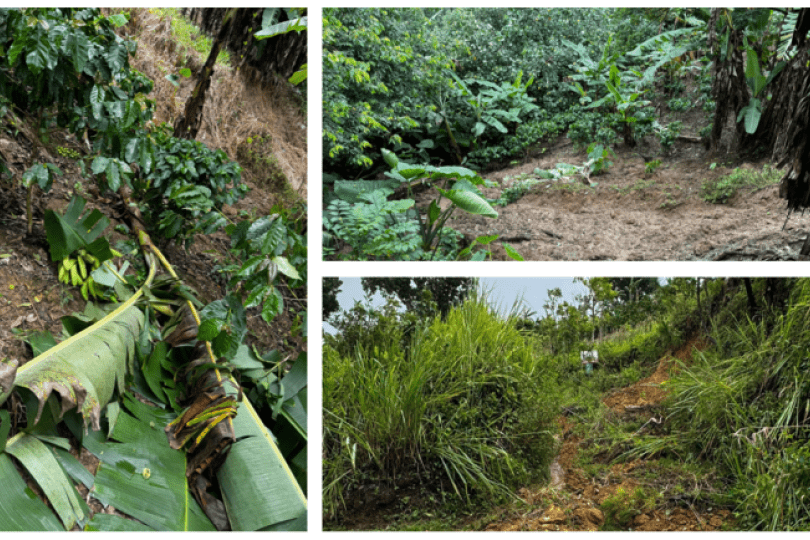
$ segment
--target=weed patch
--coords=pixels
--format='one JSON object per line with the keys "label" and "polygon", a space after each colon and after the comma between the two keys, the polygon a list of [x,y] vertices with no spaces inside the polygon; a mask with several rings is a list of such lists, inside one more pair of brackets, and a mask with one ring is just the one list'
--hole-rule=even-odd
{"label": "weed patch", "polygon": [[[172,35],[175,41],[181,46],[181,50],[192,50],[199,54],[204,60],[210,53],[212,45],[212,40],[207,36],[197,27],[181,14],[179,8],[151,8],[149,11],[161,18],[166,18],[171,21],[171,25]],[[218,55],[216,64],[226,67],[231,67],[230,56],[227,50],[223,49]]]}
{"label": "weed patch", "polygon": [[738,168],[724,177],[704,182],[701,188],[701,196],[704,201],[714,204],[726,204],[740,189],[757,189],[776,184],[781,180],[781,172],[766,164],[761,170],[745,169]]}

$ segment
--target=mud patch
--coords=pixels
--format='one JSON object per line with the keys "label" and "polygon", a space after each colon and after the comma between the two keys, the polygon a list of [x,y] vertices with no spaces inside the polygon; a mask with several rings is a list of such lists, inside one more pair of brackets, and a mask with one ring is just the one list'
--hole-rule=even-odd
{"label": "mud patch", "polygon": [[[500,217],[493,219],[456,212],[447,224],[471,239],[482,235],[499,234],[493,258],[508,260],[499,242],[509,243],[527,260],[796,260],[802,243],[810,228],[810,216],[792,215],[782,230],[787,215],[785,201],[779,197],[777,186],[740,191],[725,204],[717,205],[702,201],[701,192],[704,181],[727,175],[734,169],[731,155],[708,155],[699,144],[678,143],[668,155],[658,157],[664,163],[652,173],[645,172],[644,152],[652,155],[656,152],[641,145],[635,149],[618,148],[611,167],[605,174],[589,179],[596,184],[588,188],[578,176],[565,181],[545,181],[533,187],[527,195],[504,207],[496,207]],[[514,183],[520,174],[531,174],[536,168],[549,169],[562,162],[580,166],[587,157],[584,150],[575,150],[570,141],[561,137],[545,153],[518,166],[483,175],[500,183],[500,187],[484,190],[487,197],[498,198],[503,188]],[[742,168],[758,169],[761,164],[742,164]]]}
{"label": "mud patch", "polygon": [[668,380],[677,366],[676,358],[682,362],[687,362],[691,357],[694,350],[702,351],[708,347],[708,342],[698,338],[694,338],[678,349],[672,356],[666,356],[660,360],[656,371],[650,376],[639,381],[632,385],[610,395],[603,400],[604,404],[616,413],[635,412],[660,404],[666,396],[666,391],[661,387],[661,383]]}

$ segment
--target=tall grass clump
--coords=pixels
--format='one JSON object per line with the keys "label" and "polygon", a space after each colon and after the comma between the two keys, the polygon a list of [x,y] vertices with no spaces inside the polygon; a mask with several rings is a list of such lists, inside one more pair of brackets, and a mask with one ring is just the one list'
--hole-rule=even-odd
{"label": "tall grass clump", "polygon": [[765,530],[809,530],[810,523],[810,382],[810,280],[801,279],[796,282],[784,313],[773,309],[754,321],[740,314],[737,323],[724,325],[715,330],[718,347],[697,355],[694,364],[685,367],[668,385],[671,391],[668,407],[674,427],[683,433],[682,442],[692,455],[712,460],[728,475],[728,500],[735,505],[742,528]]}
{"label": "tall grass clump", "polygon": [[333,515],[344,503],[344,498],[361,484],[397,487],[418,482],[429,489],[440,488],[465,504],[485,496],[492,500],[502,499],[520,482],[545,477],[553,452],[554,419],[558,411],[558,398],[550,365],[536,351],[535,338],[518,331],[515,317],[498,315],[480,296],[465,301],[442,318],[436,317],[415,328],[408,346],[400,346],[401,327],[373,346],[356,346],[350,354],[342,354],[327,341],[324,347],[324,514]]}

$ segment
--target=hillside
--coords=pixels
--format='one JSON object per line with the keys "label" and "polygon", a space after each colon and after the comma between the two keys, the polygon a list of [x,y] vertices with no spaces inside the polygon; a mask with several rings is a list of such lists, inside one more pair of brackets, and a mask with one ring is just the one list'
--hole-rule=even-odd
{"label": "hillside", "polygon": [[[574,303],[562,300],[558,290],[550,290],[545,316],[530,317],[518,307],[506,316],[482,304],[481,296],[451,295],[461,302],[443,317],[430,310],[429,297],[398,316],[390,307],[355,309],[329,319],[339,333],[324,340],[325,463],[325,530],[653,531],[807,530],[805,494],[808,485],[807,404],[810,394],[803,372],[806,366],[808,281],[794,278],[676,278],[672,279],[582,278],[591,292]],[[378,333],[405,339],[384,347],[369,345]],[[591,373],[580,360],[583,349],[599,353]],[[400,424],[387,412],[393,403],[405,404]],[[417,394],[421,409],[412,411],[412,399]],[[337,396],[352,395],[349,403]]]}
{"label": "hillside", "polygon": [[[7,488],[0,498],[0,530],[255,530],[267,527],[306,528],[306,413],[301,411],[306,392],[306,105],[297,89],[282,79],[268,83],[240,75],[235,59],[221,53],[214,69],[196,141],[174,136],[172,127],[184,110],[213,42],[172,9],[0,9],[0,36],[10,54],[8,65],[0,69],[0,171],[0,435],[0,473]],[[233,486],[247,466],[260,478],[269,472],[250,463],[257,456],[271,460],[290,512],[280,516],[269,511],[277,502],[261,484]],[[286,392],[278,388],[291,372]],[[250,443],[234,446],[237,435]],[[245,496],[255,501],[246,513]]]}
{"label": "hillside", "polygon": [[379,9],[327,8],[324,13],[324,211],[323,224],[325,257],[343,260],[801,260],[810,255],[805,209],[808,164],[804,144],[810,106],[793,98],[809,89],[810,10],[757,8],[425,8]]}

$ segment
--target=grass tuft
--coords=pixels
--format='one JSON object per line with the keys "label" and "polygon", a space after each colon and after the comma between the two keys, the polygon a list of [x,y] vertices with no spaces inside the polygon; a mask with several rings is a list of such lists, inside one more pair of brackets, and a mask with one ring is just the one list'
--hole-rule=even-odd
{"label": "grass tuft", "polygon": [[[199,28],[189,21],[186,17],[182,16],[178,8],[150,8],[149,12],[154,14],[161,18],[167,17],[171,22],[171,26],[172,36],[179,45],[187,50],[193,50],[200,54],[203,62],[210,53],[212,45],[212,39],[201,32]],[[231,65],[229,52],[223,48],[218,55],[216,64],[229,68]]]}
{"label": "grass tuft", "polygon": [[717,179],[708,180],[702,184],[702,191],[701,196],[704,201],[714,204],[723,204],[727,202],[741,189],[757,189],[776,184],[781,180],[782,172],[766,164],[761,170],[743,169],[737,168],[729,174]]}

